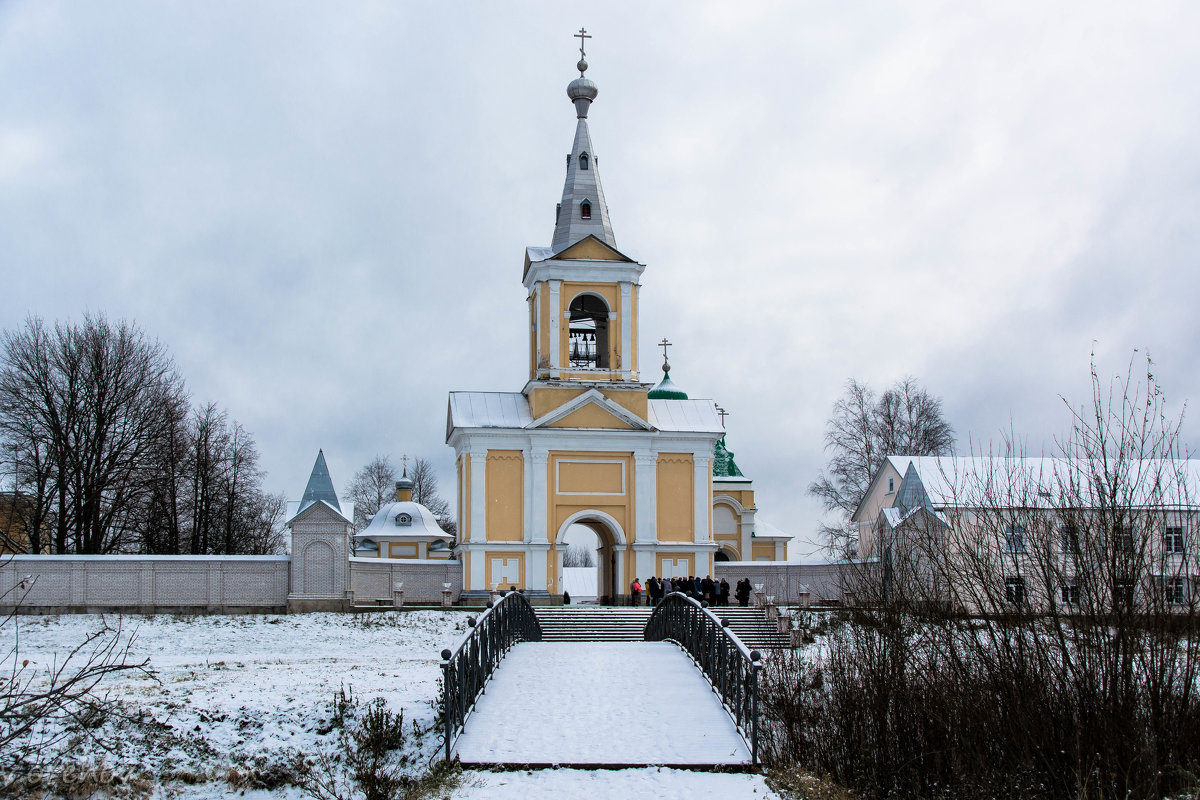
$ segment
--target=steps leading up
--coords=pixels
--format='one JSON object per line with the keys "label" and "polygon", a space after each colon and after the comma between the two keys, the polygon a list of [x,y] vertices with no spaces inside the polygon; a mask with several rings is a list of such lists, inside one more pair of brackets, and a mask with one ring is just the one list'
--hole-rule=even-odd
{"label": "steps leading up", "polygon": [[[552,642],[607,641],[641,641],[652,610],[648,607],[574,606],[537,607],[536,612],[543,635],[543,641]],[[717,617],[729,619],[731,629],[750,649],[765,650],[789,647],[788,637],[779,633],[775,623],[767,620],[763,612],[756,608],[722,607],[713,609]]]}
{"label": "steps leading up", "polygon": [[643,641],[644,630],[652,610],[647,607],[573,606],[539,607],[535,609],[545,642],[614,641]]}

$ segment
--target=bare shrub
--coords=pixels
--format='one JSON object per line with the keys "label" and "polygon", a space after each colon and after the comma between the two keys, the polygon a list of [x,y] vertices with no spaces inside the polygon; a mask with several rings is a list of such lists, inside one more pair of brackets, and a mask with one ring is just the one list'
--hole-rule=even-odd
{"label": "bare shrub", "polygon": [[1001,452],[942,460],[944,495],[895,526],[879,527],[881,568],[856,574],[851,590],[861,606],[851,624],[832,631],[819,655],[803,662],[798,654],[769,662],[762,678],[766,752],[777,764],[801,766],[866,796],[1099,798],[1164,797],[1197,792],[1200,769],[1200,617],[1197,604],[1199,511],[1193,465],[1179,441],[1179,419],[1168,416],[1148,359],[1144,376],[1101,382],[1093,365],[1093,396],[1085,409],[1072,409],[1072,431],[1057,444],[1053,459],[1028,457],[1010,440]]}

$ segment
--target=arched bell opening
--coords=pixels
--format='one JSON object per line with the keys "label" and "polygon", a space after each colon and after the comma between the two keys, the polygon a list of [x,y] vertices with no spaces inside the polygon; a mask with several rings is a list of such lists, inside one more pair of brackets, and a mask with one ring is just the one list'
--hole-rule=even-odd
{"label": "arched bell opening", "polygon": [[609,314],[608,306],[602,298],[591,294],[581,294],[572,301],[569,307],[569,340],[568,344],[569,364],[572,369],[609,369],[609,338],[608,334]]}

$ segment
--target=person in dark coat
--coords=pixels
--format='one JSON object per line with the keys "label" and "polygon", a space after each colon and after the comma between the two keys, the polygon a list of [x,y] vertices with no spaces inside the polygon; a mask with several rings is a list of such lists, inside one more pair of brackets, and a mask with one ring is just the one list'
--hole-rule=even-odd
{"label": "person in dark coat", "polygon": [[719,585],[719,598],[718,605],[723,606],[729,606],[728,602],[730,593],[730,587],[726,579],[722,578]]}
{"label": "person in dark coat", "polygon": [[652,576],[648,579],[646,587],[650,605],[657,606],[661,596],[661,588],[657,577]]}
{"label": "person in dark coat", "polygon": [[750,583],[748,577],[739,581],[737,585],[736,594],[737,599],[741,607],[747,607],[750,594]]}

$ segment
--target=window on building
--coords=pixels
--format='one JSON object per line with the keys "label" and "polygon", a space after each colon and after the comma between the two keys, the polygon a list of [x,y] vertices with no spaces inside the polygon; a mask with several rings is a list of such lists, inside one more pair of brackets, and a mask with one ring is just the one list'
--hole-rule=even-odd
{"label": "window on building", "polygon": [[1006,550],[1010,553],[1026,553],[1026,531],[1021,525],[1011,524],[1006,526],[1005,531],[1005,544]]}
{"label": "window on building", "polygon": [[1079,606],[1080,594],[1078,583],[1064,583],[1060,588],[1061,601],[1064,605],[1073,606]]}
{"label": "window on building", "polygon": [[1060,543],[1063,554],[1078,555],[1080,551],[1079,530],[1077,525],[1073,521],[1069,521],[1060,528]]}
{"label": "window on building", "polygon": [[411,526],[412,522],[412,517],[407,513],[399,513],[395,519],[395,526],[402,527]]}
{"label": "window on building", "polygon": [[892,493],[895,491],[894,486],[894,478],[889,476],[888,481],[888,487],[887,489],[888,493]]}
{"label": "window on building", "polygon": [[1114,546],[1117,553],[1124,555],[1131,555],[1135,553],[1134,538],[1133,533],[1128,527],[1118,526],[1114,530]]}
{"label": "window on building", "polygon": [[1186,604],[1187,600],[1187,587],[1184,577],[1168,577],[1163,579],[1164,598],[1166,603],[1174,605],[1179,605]]}
{"label": "window on building", "polygon": [[1113,601],[1116,608],[1128,609],[1132,607],[1134,601],[1135,591],[1135,582],[1131,579],[1122,578],[1114,580],[1113,591]]}
{"label": "window on building", "polygon": [[586,220],[591,219],[591,204],[587,201],[583,201],[580,206],[581,214],[581,218]]}
{"label": "window on building", "polygon": [[569,335],[568,350],[570,367],[577,369],[608,369],[608,336],[609,310],[604,301],[594,295],[584,294],[574,298],[569,307]]}
{"label": "window on building", "polygon": [[1026,588],[1024,578],[1019,576],[1010,576],[1005,579],[1005,598],[1007,603],[1015,605],[1023,605],[1026,601]]}
{"label": "window on building", "polygon": [[1170,526],[1165,529],[1164,540],[1164,549],[1167,554],[1184,554],[1184,542],[1183,527]]}
{"label": "window on building", "polygon": [[580,153],[579,160],[579,168],[582,170],[589,170],[589,157],[587,153]]}

